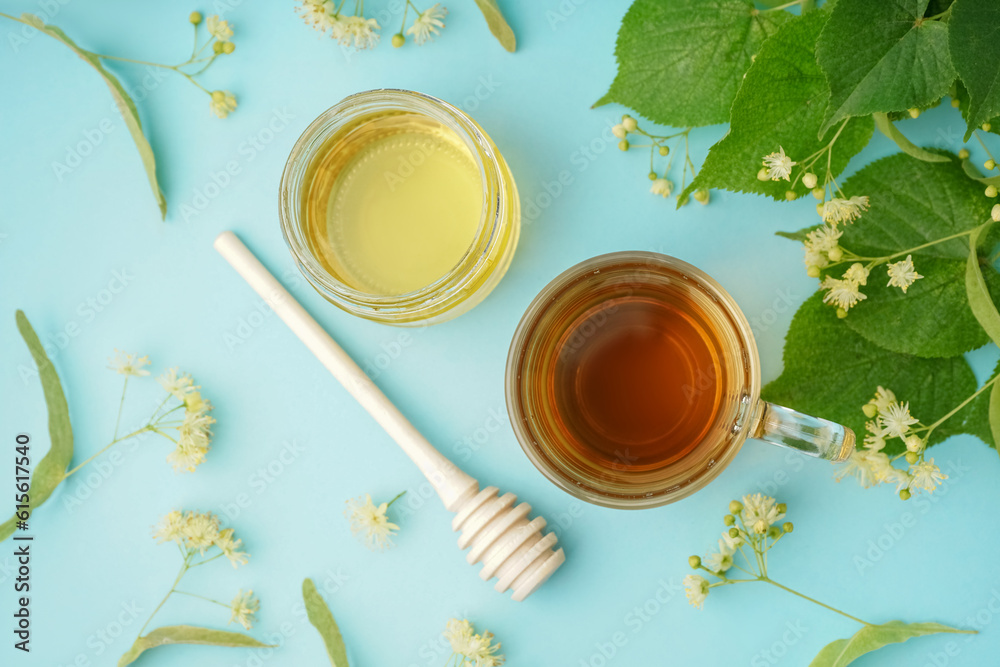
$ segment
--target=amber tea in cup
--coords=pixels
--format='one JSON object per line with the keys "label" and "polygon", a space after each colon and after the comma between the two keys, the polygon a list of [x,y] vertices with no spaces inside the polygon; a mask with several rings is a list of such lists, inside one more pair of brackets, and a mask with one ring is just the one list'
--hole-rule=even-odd
{"label": "amber tea in cup", "polygon": [[550,480],[579,498],[609,507],[640,508],[671,503],[706,485],[730,462],[747,437],[759,438],[831,460],[844,460],[854,448],[854,433],[842,426],[761,401],[759,357],[748,322],[730,296],[712,278],[682,261],[656,253],[628,252],[600,256],[571,268],[548,285],[531,304],[516,331],[508,359],[506,383],[508,407],[516,435],[529,458]]}

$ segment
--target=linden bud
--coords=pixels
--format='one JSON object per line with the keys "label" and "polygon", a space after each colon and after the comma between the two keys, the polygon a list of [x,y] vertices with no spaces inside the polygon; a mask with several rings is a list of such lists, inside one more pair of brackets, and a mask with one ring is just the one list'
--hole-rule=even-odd
{"label": "linden bud", "polygon": [[661,146],[659,149],[659,154],[662,156],[666,156],[668,155],[670,151],[669,147],[665,146]]}
{"label": "linden bud", "polygon": [[702,188],[694,191],[693,196],[696,201],[703,205],[709,204],[710,196],[709,190]]}
{"label": "linden bud", "polygon": [[220,90],[216,90],[211,93],[211,97],[214,102],[221,102],[225,100],[225,93]]}
{"label": "linden bud", "polygon": [[203,18],[202,14],[196,11],[189,14],[189,19],[190,23],[194,25],[198,25],[202,22]]}
{"label": "linden bud", "polygon": [[908,109],[908,114],[909,114],[911,118],[916,119],[920,114],[920,110],[915,108],[912,108]]}
{"label": "linden bud", "polygon": [[794,201],[798,197],[797,193],[791,190],[787,190],[785,194],[785,199],[788,201]]}
{"label": "linden bud", "polygon": [[213,43],[213,51],[215,54],[219,54],[223,53],[223,46],[224,42],[217,41]]}
{"label": "linden bud", "polygon": [[802,182],[805,187],[811,189],[815,188],[818,182],[818,177],[813,172],[808,172],[802,176]]}
{"label": "linden bud", "polygon": [[996,222],[1000,222],[1000,204],[995,204],[991,211],[991,216],[992,220]]}
{"label": "linden bud", "polygon": [[840,261],[843,257],[843,252],[842,247],[838,246],[828,251],[828,256],[830,260],[836,262]]}
{"label": "linden bud", "polygon": [[821,203],[817,203],[816,208],[817,214],[822,217],[823,217],[825,209],[825,206],[823,202],[819,202]]}
{"label": "linden bud", "polygon": [[740,537],[740,532],[738,528],[732,527],[728,532],[729,536],[734,539]]}
{"label": "linden bud", "polygon": [[792,533],[794,529],[794,525],[790,522],[786,522],[782,525],[782,529],[784,533]]}
{"label": "linden bud", "polygon": [[618,144],[618,146],[619,150],[623,151],[627,151],[629,148],[629,143],[626,139],[622,139]]}
{"label": "linden bud", "polygon": [[998,195],[998,191],[996,187],[990,184],[985,190],[985,195],[990,198],[996,198]]}
{"label": "linden bud", "polygon": [[987,122],[988,123],[983,123],[981,127],[982,130],[988,132],[991,130],[991,124]]}
{"label": "linden bud", "polygon": [[688,560],[690,567],[694,569],[698,569],[701,565],[701,558],[696,555],[691,555]]}
{"label": "linden bud", "polygon": [[734,515],[740,513],[744,508],[743,504],[739,500],[734,500],[729,503],[729,512]]}
{"label": "linden bud", "polygon": [[652,180],[656,180],[657,176],[656,172],[652,171],[650,171],[648,175],[649,180],[654,181]]}
{"label": "linden bud", "polygon": [[951,102],[951,106],[955,108],[959,108],[960,106],[960,101],[956,99],[952,99]]}
{"label": "linden bud", "polygon": [[915,434],[910,434],[904,441],[907,449],[909,453],[918,453],[924,449],[924,440],[919,436]]}
{"label": "linden bud", "polygon": [[899,492],[899,496],[901,500],[907,500],[911,498],[911,492],[907,489],[903,489]]}
{"label": "linden bud", "polygon": [[812,278],[817,278],[821,276],[821,271],[819,267],[814,265],[807,266],[807,275]]}
{"label": "linden bud", "polygon": [[812,189],[811,194],[818,200],[822,201],[825,197],[825,190],[822,188],[817,187],[817,188]]}
{"label": "linden bud", "polygon": [[958,153],[959,158],[965,160],[963,159],[967,159],[970,157],[970,153],[967,149],[963,148]]}
{"label": "linden bud", "polygon": [[783,503],[776,504],[776,508],[779,513],[783,514],[787,512],[787,504]]}
{"label": "linden bud", "polygon": [[836,312],[836,316],[840,319],[844,319],[848,316],[848,312],[844,308],[838,307]]}
{"label": "linden bud", "polygon": [[223,54],[232,54],[235,49],[235,44],[232,42],[223,42]]}
{"label": "linden bud", "polygon": [[634,118],[626,116],[628,117],[623,117],[622,124],[627,132],[635,132],[637,129],[637,122]]}
{"label": "linden bud", "polygon": [[771,539],[775,539],[780,536],[782,532],[780,528],[776,526],[772,526],[767,530],[767,534]]}
{"label": "linden bud", "polygon": [[736,519],[732,514],[726,514],[723,519],[724,525],[729,526],[734,526]]}
{"label": "linden bud", "polygon": [[757,175],[758,180],[763,181],[770,180],[768,174],[768,170],[762,167],[758,172]]}
{"label": "linden bud", "polygon": [[616,138],[623,139],[627,136],[627,132],[622,124],[617,124],[612,127],[612,133]]}
{"label": "linden bud", "polygon": [[908,452],[905,454],[905,458],[908,464],[913,465],[919,460],[919,455],[914,452]]}
{"label": "linden bud", "polygon": [[862,409],[864,414],[867,418],[872,419],[878,414],[878,408],[873,404],[869,403],[864,405]]}
{"label": "linden bud", "polygon": [[997,167],[996,162],[992,159],[988,159],[984,164],[985,169],[989,171],[991,171]]}

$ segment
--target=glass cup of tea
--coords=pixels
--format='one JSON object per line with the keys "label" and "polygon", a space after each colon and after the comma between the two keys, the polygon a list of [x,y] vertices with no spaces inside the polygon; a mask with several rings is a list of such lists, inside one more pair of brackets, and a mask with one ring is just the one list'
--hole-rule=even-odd
{"label": "glass cup of tea", "polygon": [[563,272],[541,291],[528,308],[514,334],[506,366],[506,401],[514,432],[528,458],[551,481],[570,494],[591,503],[620,509],[640,509],[668,504],[692,494],[712,481],[733,459],[747,438],[759,439],[831,461],[844,461],[855,448],[855,434],[847,427],[763,401],[760,397],[761,376],[759,356],[749,323],[731,296],[706,273],[674,257],[648,252],[617,252],[589,259]]}

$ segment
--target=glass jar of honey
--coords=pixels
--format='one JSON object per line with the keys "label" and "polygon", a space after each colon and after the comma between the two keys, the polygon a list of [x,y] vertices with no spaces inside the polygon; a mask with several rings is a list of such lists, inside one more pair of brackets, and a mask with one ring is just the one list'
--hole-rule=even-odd
{"label": "glass jar of honey", "polygon": [[446,321],[474,307],[496,286],[510,264],[519,237],[520,209],[516,187],[508,166],[492,140],[467,114],[446,102],[423,94],[402,90],[374,90],[351,95],[319,116],[296,142],[286,164],[280,186],[280,216],[284,236],[300,270],[320,294],[345,311],[372,320],[399,326],[416,326]]}

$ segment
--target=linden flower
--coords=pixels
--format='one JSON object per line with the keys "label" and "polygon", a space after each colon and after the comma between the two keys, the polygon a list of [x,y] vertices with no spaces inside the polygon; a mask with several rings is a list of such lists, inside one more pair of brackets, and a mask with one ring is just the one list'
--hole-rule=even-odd
{"label": "linden flower", "polygon": [[242,543],[242,539],[234,539],[234,530],[231,528],[221,530],[214,543],[220,550],[225,557],[230,561],[234,568],[247,563],[249,558],[247,554],[238,550]]}
{"label": "linden flower", "polygon": [[296,8],[297,13],[301,16],[306,24],[318,31],[325,33],[332,30],[339,20],[334,3],[330,0],[325,1],[317,0],[303,0],[302,5]]}
{"label": "linden flower", "polygon": [[671,182],[664,178],[656,178],[653,182],[650,188],[650,192],[655,195],[659,195],[665,198],[669,197],[672,191],[673,186]]}
{"label": "linden flower", "polygon": [[866,285],[867,279],[869,275],[869,270],[860,263],[855,263],[844,273],[844,279],[846,280],[862,286]]}
{"label": "linden flower", "polygon": [[174,541],[181,545],[183,539],[183,535],[182,531],[185,524],[184,516],[182,512],[174,510],[163,517],[158,525],[155,527],[153,535],[157,542],[162,543],[169,541]]}
{"label": "linden flower", "polygon": [[211,35],[221,42],[228,42],[233,35],[232,25],[227,20],[220,20],[219,15],[212,15],[207,18],[205,24],[208,31]]}
{"label": "linden flower", "polygon": [[245,629],[250,630],[255,619],[254,615],[259,609],[260,605],[259,601],[253,594],[252,589],[245,592],[241,589],[233,599],[230,605],[231,609],[231,616],[228,623],[239,622]]}
{"label": "linden flower", "polygon": [[413,36],[416,44],[421,45],[430,40],[436,35],[445,27],[443,20],[447,14],[447,9],[437,3],[426,10],[420,13],[406,33]]}
{"label": "linden flower", "polygon": [[893,437],[904,438],[911,425],[918,423],[919,421],[911,416],[909,410],[909,404],[891,403],[886,411],[879,414],[887,433]]}
{"label": "linden flower", "polygon": [[734,544],[736,540],[740,540],[740,538],[731,538],[727,531],[718,542],[719,552],[710,554],[704,559],[703,563],[708,569],[717,574],[726,572],[733,566],[733,555],[737,548]]}
{"label": "linden flower", "polygon": [[905,293],[910,285],[919,279],[924,277],[916,272],[912,260],[912,255],[907,255],[906,259],[898,262],[887,264],[887,270],[889,278],[888,286],[898,287]]}
{"label": "linden flower", "polygon": [[750,495],[743,496],[743,505],[742,516],[744,524],[748,529],[758,534],[765,534],[769,527],[782,519],[786,515],[778,510],[775,499],[758,493]]}
{"label": "linden flower", "polygon": [[344,46],[354,46],[358,51],[373,47],[378,43],[380,36],[378,32],[380,26],[376,18],[366,19],[362,16],[348,16],[342,18],[334,27],[332,36]]}
{"label": "linden flower", "polygon": [[210,110],[220,119],[224,119],[237,108],[237,101],[234,95],[228,91],[215,90],[211,94]]}
{"label": "linden flower", "polygon": [[350,523],[352,532],[357,536],[362,536],[367,547],[374,550],[381,550],[392,546],[392,536],[399,530],[399,526],[389,521],[386,515],[389,503],[382,503],[377,506],[373,503],[369,493],[363,496],[346,501],[347,508],[344,512]]}
{"label": "linden flower", "polygon": [[145,376],[149,376],[149,371],[143,368],[151,363],[147,356],[140,356],[132,354],[127,354],[115,348],[115,356],[108,359],[109,363],[108,368],[121,375],[137,377]]}
{"label": "linden flower", "polygon": [[861,301],[867,298],[865,294],[861,293],[857,281],[837,279],[827,276],[821,284],[821,289],[828,290],[823,299],[823,303],[833,304],[847,311]]}
{"label": "linden flower", "polygon": [[710,586],[708,580],[699,575],[691,574],[684,577],[683,583],[685,590],[685,594],[690,604],[696,608],[702,609],[704,602],[708,595]]}
{"label": "linden flower", "polygon": [[779,146],[779,151],[764,156],[762,164],[767,169],[766,177],[774,182],[783,179],[789,182],[792,167],[797,164],[788,157],[781,146]]}
{"label": "linden flower", "polygon": [[823,252],[828,252],[838,246],[839,240],[843,232],[834,226],[824,225],[809,232],[804,243],[808,248]]}
{"label": "linden flower", "polygon": [[501,647],[500,642],[494,643],[494,635],[487,630],[478,635],[469,621],[465,619],[460,620],[452,618],[447,623],[443,635],[452,648],[454,655],[462,659],[461,663],[455,663],[461,667],[496,667],[505,663],[505,657],[497,652]]}
{"label": "linden flower", "polygon": [[911,479],[909,485],[909,489],[920,490],[925,490],[931,494],[943,481],[949,477],[940,471],[939,467],[934,464],[934,459],[932,458],[926,461],[917,463],[911,467]]}
{"label": "linden flower", "polygon": [[824,221],[835,225],[842,222],[850,223],[860,217],[863,212],[869,208],[869,198],[866,196],[855,196],[848,199],[838,198],[834,198],[824,204],[823,207],[822,217]]}
{"label": "linden flower", "polygon": [[171,394],[176,398],[183,401],[188,393],[197,389],[193,384],[193,380],[189,374],[182,374],[178,375],[178,368],[172,368],[165,372],[157,378],[158,383],[162,386],[164,390]]}
{"label": "linden flower", "polygon": [[878,414],[887,411],[890,405],[896,401],[895,393],[878,385],[875,397],[863,408],[866,415],[870,418],[874,417]]}
{"label": "linden flower", "polygon": [[198,513],[189,511],[185,515],[181,533],[183,540],[183,545],[189,549],[196,550],[203,556],[207,549],[214,545],[219,537],[219,518],[211,513]]}
{"label": "linden flower", "polygon": [[872,468],[871,461],[872,455],[876,453],[865,449],[861,449],[851,452],[851,456],[842,464],[840,468],[832,478],[839,482],[846,477],[857,477],[861,488],[865,489],[877,485],[878,481]]}

